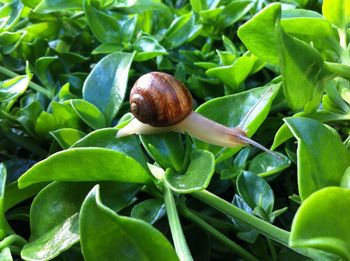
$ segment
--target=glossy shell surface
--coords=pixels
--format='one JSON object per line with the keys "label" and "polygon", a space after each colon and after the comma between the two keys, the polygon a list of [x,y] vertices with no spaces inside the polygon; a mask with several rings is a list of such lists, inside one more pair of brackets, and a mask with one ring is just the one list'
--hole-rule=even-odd
{"label": "glossy shell surface", "polygon": [[130,110],[137,119],[144,123],[157,127],[164,127],[173,125],[183,120],[192,110],[192,96],[184,84],[171,75],[160,72],[151,72],[140,77],[135,83],[130,94]]}

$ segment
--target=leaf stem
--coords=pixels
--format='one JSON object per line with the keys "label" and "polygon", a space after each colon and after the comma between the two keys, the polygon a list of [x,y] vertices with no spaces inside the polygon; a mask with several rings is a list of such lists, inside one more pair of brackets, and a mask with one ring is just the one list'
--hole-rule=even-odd
{"label": "leaf stem", "polygon": [[338,30],[339,38],[340,46],[344,49],[346,50],[347,48],[347,38],[346,29],[344,28],[339,28]]}
{"label": "leaf stem", "polygon": [[325,65],[326,69],[332,73],[336,75],[335,76],[341,77],[345,79],[350,80],[350,67],[345,64],[338,63],[326,62],[325,61]]}
{"label": "leaf stem", "polygon": [[309,249],[297,249],[289,247],[289,232],[273,225],[254,216],[249,214],[235,206],[206,190],[201,191],[197,191],[190,194],[200,200],[211,206],[221,212],[228,215],[245,224],[255,229],[262,234],[271,239],[293,250],[298,253],[315,260],[319,259],[319,253],[317,250]]}
{"label": "leaf stem", "polygon": [[340,58],[342,63],[346,65],[350,65],[350,57],[349,52],[347,47],[348,43],[347,38],[347,31],[346,33],[347,28],[339,28],[338,31],[339,39],[339,43],[341,48],[340,53]]}
{"label": "leaf stem", "polygon": [[[29,87],[36,91],[41,93],[45,95],[46,96],[51,99],[52,97],[52,95],[50,91],[39,85],[31,81],[29,83]],[[0,66],[0,73],[1,73],[7,76],[12,77],[16,77],[20,75],[2,66]]]}
{"label": "leaf stem", "polygon": [[239,245],[235,243],[235,242],[231,240],[219,231],[206,222],[198,216],[192,211],[187,208],[188,207],[183,206],[180,210],[182,215],[190,220],[209,233],[215,238],[224,244],[228,247],[234,252],[241,256],[244,260],[251,261],[257,261],[260,259],[258,259]]}
{"label": "leaf stem", "polygon": [[202,191],[193,192],[191,195],[215,208],[221,212],[227,214],[232,217],[241,222],[246,224],[255,229],[266,236],[282,244],[283,245],[288,246],[289,236],[289,232],[275,226],[254,216],[249,214],[235,206],[208,191],[204,190]]}
{"label": "leaf stem", "polygon": [[193,259],[190,252],[183,232],[179,217],[177,211],[175,202],[172,191],[171,190],[165,182],[163,183],[164,195],[164,200],[166,208],[169,224],[173,240],[176,252],[179,257],[180,261],[193,261]]}
{"label": "leaf stem", "polygon": [[16,234],[13,234],[3,239],[0,243],[0,249],[2,249],[6,247],[8,247],[13,244],[13,243],[18,242],[19,245],[22,246],[28,243],[27,242],[23,237],[22,237]]}
{"label": "leaf stem", "polygon": [[277,256],[275,247],[271,239],[267,238],[267,243],[270,250],[271,256],[272,256],[272,260],[275,261],[277,260]]}

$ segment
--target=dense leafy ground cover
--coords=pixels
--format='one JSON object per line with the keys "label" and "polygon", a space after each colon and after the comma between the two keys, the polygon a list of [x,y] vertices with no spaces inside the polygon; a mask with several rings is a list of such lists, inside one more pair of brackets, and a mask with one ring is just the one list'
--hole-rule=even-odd
{"label": "dense leafy ground cover", "polygon": [[[265,0],[193,0],[189,1],[125,0],[1,0],[0,7],[0,260],[243,260],[350,260],[350,173],[349,169],[350,69],[349,40],[350,0],[286,0],[281,3]],[[228,126],[242,126],[256,141],[273,148],[280,156],[280,160],[252,147],[224,148],[207,144],[186,135],[171,133],[116,138],[117,131],[131,120],[127,98],[135,79],[151,70],[170,73],[186,84],[194,97],[195,111]]]}

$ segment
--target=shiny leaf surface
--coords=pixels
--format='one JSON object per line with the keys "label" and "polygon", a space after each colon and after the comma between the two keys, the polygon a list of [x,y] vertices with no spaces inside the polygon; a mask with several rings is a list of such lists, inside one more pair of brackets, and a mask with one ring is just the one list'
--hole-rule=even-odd
{"label": "shiny leaf surface", "polygon": [[326,251],[334,254],[346,260],[350,258],[350,231],[347,226],[350,213],[346,211],[347,207],[350,203],[350,191],[347,189],[336,187],[328,187],[317,191],[304,201],[298,210],[292,225],[291,232],[290,243],[292,247],[305,248],[313,248]]}
{"label": "shiny leaf surface", "polygon": [[124,98],[126,92],[128,75],[129,69],[134,56],[134,54],[120,52],[111,54],[105,57],[97,64],[84,82],[83,93],[83,98],[94,105],[104,114],[108,126],[119,110]]}
{"label": "shiny leaf surface", "polygon": [[197,190],[203,190],[208,186],[212,176],[214,172],[215,163],[213,154],[207,151],[203,150],[194,150],[191,154],[189,166],[185,173],[177,173],[171,169],[167,169],[165,175],[165,180],[171,189],[179,193],[190,193]]}
{"label": "shiny leaf surface", "polygon": [[339,186],[344,173],[346,169],[350,164],[350,155],[346,148],[343,144],[338,134],[330,128],[314,120],[300,117],[296,118],[287,118],[285,121],[291,131],[298,141],[298,148],[297,152],[298,162],[298,181],[299,193],[302,200],[304,200],[314,192],[328,186]]}
{"label": "shiny leaf surface", "polygon": [[175,251],[163,234],[147,223],[140,220],[118,215],[110,209],[103,205],[100,199],[98,186],[95,186],[85,199],[80,214],[80,222],[81,244],[85,260],[98,260],[102,259],[115,260],[121,260],[125,259],[130,260],[178,260]]}
{"label": "shiny leaf surface", "polygon": [[[57,152],[44,160],[36,164],[20,177],[19,181],[19,187],[25,187],[34,183],[54,180],[61,181],[107,181],[105,180],[137,183],[146,183],[150,180],[146,170],[136,161],[130,157],[122,153],[110,149],[94,148],[74,148],[65,151]],[[100,160],[93,160],[97,158]]]}

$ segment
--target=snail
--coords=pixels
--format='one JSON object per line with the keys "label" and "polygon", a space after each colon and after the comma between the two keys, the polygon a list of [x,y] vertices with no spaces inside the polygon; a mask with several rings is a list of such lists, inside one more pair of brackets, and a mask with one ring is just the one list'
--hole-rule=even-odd
{"label": "snail", "polygon": [[117,137],[127,136],[133,134],[154,134],[173,131],[175,132],[186,133],[195,138],[211,144],[226,147],[233,147],[242,146],[250,144],[279,158],[279,156],[262,145],[249,138],[244,130],[238,127],[228,127],[213,121],[192,110],[192,98],[191,94],[184,84],[173,76],[162,72],[150,72],[140,77],[135,83],[130,92],[130,111],[135,117],[130,123],[118,131]]}

